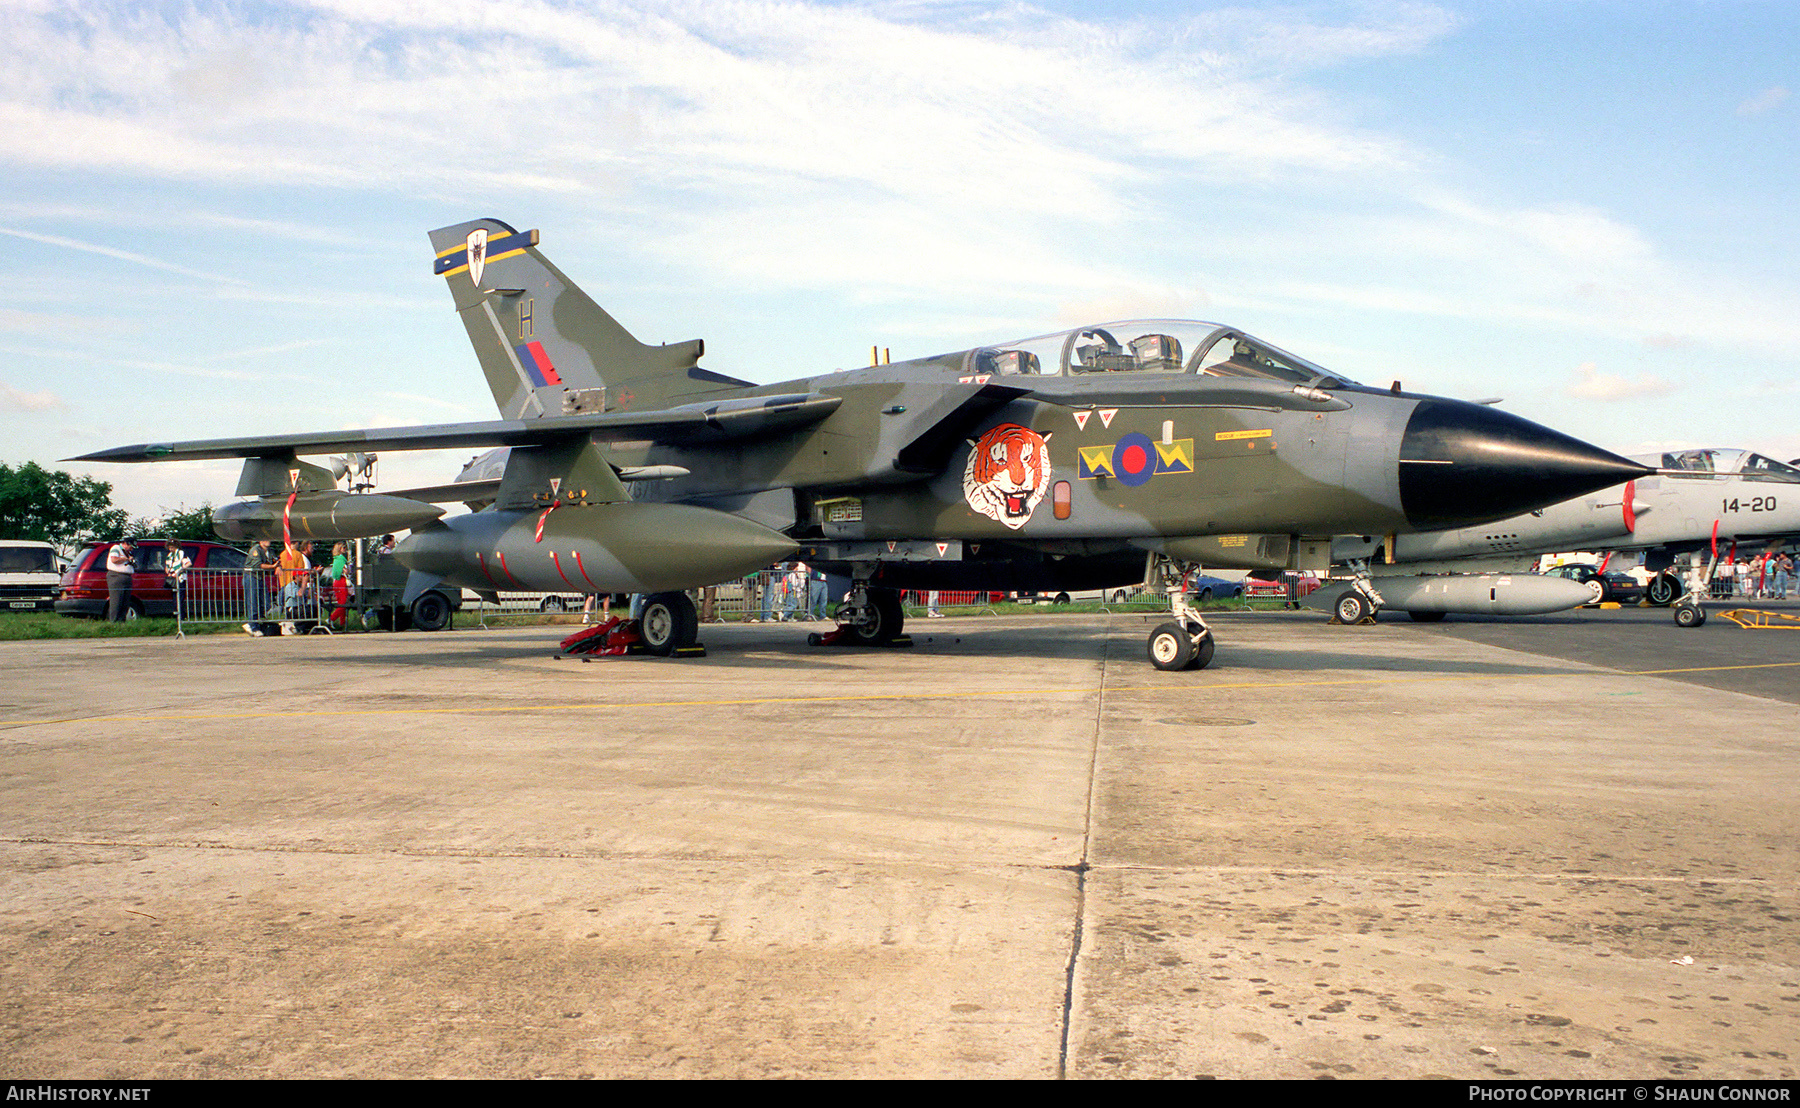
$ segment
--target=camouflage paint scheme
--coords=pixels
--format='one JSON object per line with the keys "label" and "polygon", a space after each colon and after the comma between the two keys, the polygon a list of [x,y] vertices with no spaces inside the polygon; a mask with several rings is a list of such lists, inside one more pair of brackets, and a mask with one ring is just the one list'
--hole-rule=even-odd
{"label": "camouflage paint scheme", "polygon": [[1641,467],[1540,426],[1469,404],[1358,385],[1226,327],[1182,321],[1134,321],[759,386],[699,367],[703,343],[641,344],[538,251],[539,233],[481,219],[432,232],[436,272],[445,278],[501,414],[500,421],[130,446],[86,456],[86,460],[248,459],[239,494],[282,499],[299,487],[291,466],[297,454],[469,446],[502,447],[472,464],[456,485],[411,492],[418,501],[464,501],[482,510],[421,526],[397,554],[424,577],[473,587],[636,591],[699,587],[800,552],[817,565],[892,587],[1091,588],[1142,580],[1149,554],[1224,566],[1323,566],[1331,535],[1406,532],[1466,524],[1542,506],[1646,471]]}

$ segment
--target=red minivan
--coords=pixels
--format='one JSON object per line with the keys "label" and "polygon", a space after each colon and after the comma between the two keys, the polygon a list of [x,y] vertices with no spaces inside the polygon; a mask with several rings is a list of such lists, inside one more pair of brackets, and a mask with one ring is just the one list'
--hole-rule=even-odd
{"label": "red minivan", "polygon": [[1289,594],[1289,581],[1297,582],[1295,596],[1306,597],[1321,587],[1322,582],[1315,574],[1305,572],[1285,571],[1279,579],[1269,580],[1252,577],[1243,582],[1245,596],[1286,598]]}
{"label": "red minivan", "polygon": [[[244,554],[233,547],[209,541],[183,540],[179,543],[195,568],[215,571],[191,577],[189,603],[183,607],[188,613],[205,604],[207,610],[222,610],[222,605],[234,598],[242,605],[242,576],[226,576],[216,571],[242,570]],[[60,582],[54,607],[57,614],[104,619],[108,601],[106,562],[111,542],[92,542],[82,550]],[[135,566],[127,619],[143,616],[173,617],[174,599],[163,570],[167,538],[136,539]]]}

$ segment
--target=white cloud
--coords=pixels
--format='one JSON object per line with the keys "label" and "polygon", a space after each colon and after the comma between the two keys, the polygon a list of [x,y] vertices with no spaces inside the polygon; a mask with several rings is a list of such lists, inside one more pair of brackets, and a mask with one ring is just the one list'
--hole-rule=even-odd
{"label": "white cloud", "polygon": [[1428,190],[1417,197],[1423,211],[1439,218],[1418,224],[1423,236],[1409,244],[1416,249],[1428,249],[1433,238],[1452,248],[1469,245],[1477,239],[1489,249],[1499,248],[1510,262],[1552,260],[1559,271],[1572,264],[1585,274],[1641,274],[1647,269],[1662,269],[1654,248],[1637,229],[1591,207],[1576,205],[1528,208],[1504,208],[1482,204],[1465,196]]}
{"label": "white cloud", "polygon": [[[1412,155],[1390,138],[1317,122],[1318,105],[1225,66],[1199,64],[1192,43],[1160,24],[1097,25],[1011,7],[955,25],[908,22],[876,8],[741,2],[632,7],[624,4],[332,2],[314,4],[84,11],[79,34],[56,18],[23,19],[14,56],[33,60],[0,73],[0,157],[19,165],[113,170],[174,179],[483,194],[598,192],[697,217],[718,210],[708,229],[728,237],[756,228],[743,214],[772,210],[829,187],[861,230],[914,207],[954,210],[966,218],[1037,230],[1044,219],[1103,224],[1131,217],[1147,180],[1167,172],[1194,177],[1369,172],[1406,164]],[[1300,14],[1287,34],[1281,17],[1218,13],[1246,54],[1346,56],[1414,47],[1448,25],[1430,9],[1404,5],[1368,25],[1325,26]]]}
{"label": "white cloud", "polygon": [[1459,21],[1453,14],[1435,5],[1416,3],[1399,3],[1365,8],[1363,21],[1337,24],[1320,23],[1308,8],[1290,5],[1225,8],[1192,16],[1183,36],[1183,43],[1210,46],[1209,56],[1227,63],[1259,68],[1273,65],[1294,68],[1318,68],[1352,60],[1415,52],[1454,31]]}
{"label": "white cloud", "polygon": [[134,325],[125,321],[70,313],[33,312],[10,308],[0,308],[0,331],[22,333],[45,337],[62,338],[79,334],[91,335],[97,333],[115,334],[134,330]]}
{"label": "white cloud", "polygon": [[[1483,329],[1513,326],[1544,327],[1588,337],[1615,339],[1674,354],[1708,344],[1787,359],[1800,357],[1800,303],[1792,286],[1741,278],[1721,258],[1704,269],[1676,264],[1641,229],[1588,205],[1501,205],[1439,187],[1411,187],[1402,181],[1398,200],[1344,213],[1327,208],[1201,241],[1194,274],[1223,304],[1284,306],[1294,311],[1341,308],[1479,323]],[[1267,267],[1245,262],[1263,257],[1279,260]]]}
{"label": "white cloud", "polygon": [[1619,375],[1600,372],[1594,363],[1585,363],[1577,368],[1578,380],[1564,389],[1565,393],[1573,398],[1610,402],[1662,396],[1675,390],[1675,385],[1655,375],[1641,374],[1633,380]]}
{"label": "white cloud", "polygon": [[309,339],[216,353],[210,355],[208,360],[214,361],[261,357],[317,347],[328,344],[328,340],[318,339]]}
{"label": "white cloud", "polygon": [[473,421],[492,418],[492,413],[485,408],[473,408],[468,404],[424,394],[390,391],[382,394],[385,399],[404,402],[407,414],[396,417],[389,423],[369,422],[366,426],[392,426],[418,422],[423,418],[421,411],[432,411],[448,417],[455,417],[450,421]]}
{"label": "white cloud", "polygon": [[1736,110],[1739,116],[1748,116],[1762,114],[1777,107],[1790,98],[1790,92],[1786,87],[1774,86],[1760,92],[1740,103]]}
{"label": "white cloud", "polygon": [[180,265],[138,253],[60,236],[4,227],[0,227],[0,234],[49,245],[101,255],[148,267],[215,282],[234,282],[233,278],[200,272]]}
{"label": "white cloud", "polygon": [[1139,318],[1187,319],[1203,313],[1210,300],[1203,291],[1139,286],[1121,286],[1103,290],[1091,298],[1059,304],[1055,314],[1056,322],[1070,326],[1078,326],[1101,321]]}
{"label": "white cloud", "polygon": [[233,499],[231,493],[242,465],[236,461],[208,461],[204,462],[172,462],[138,465],[75,465],[67,468],[75,476],[86,476],[111,484],[113,503],[135,518],[160,518],[171,510],[197,507],[204,503],[219,506]]}
{"label": "white cloud", "polygon": [[34,392],[28,392],[0,383],[0,410],[35,412],[67,409],[69,405],[52,391],[47,389]]}

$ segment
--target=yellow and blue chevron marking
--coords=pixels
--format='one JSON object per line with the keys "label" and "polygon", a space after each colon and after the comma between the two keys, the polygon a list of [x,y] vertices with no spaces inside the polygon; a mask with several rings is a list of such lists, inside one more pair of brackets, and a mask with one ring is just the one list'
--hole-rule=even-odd
{"label": "yellow and blue chevron marking", "polygon": [[[540,233],[536,229],[488,239],[485,265],[522,254],[527,248],[537,246]],[[465,243],[437,255],[434,265],[434,274],[448,277],[467,270],[469,264],[467,247]]]}

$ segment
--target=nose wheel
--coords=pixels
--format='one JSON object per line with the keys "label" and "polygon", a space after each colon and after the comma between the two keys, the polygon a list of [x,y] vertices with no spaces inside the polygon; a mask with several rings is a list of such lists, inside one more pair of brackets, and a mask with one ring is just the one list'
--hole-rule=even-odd
{"label": "nose wheel", "polygon": [[1168,621],[1153,630],[1148,641],[1148,656],[1154,668],[1165,671],[1203,668],[1211,662],[1215,650],[1215,641],[1208,628],[1198,624],[1183,625]]}
{"label": "nose wheel", "polygon": [[1158,625],[1150,634],[1147,644],[1148,659],[1156,669],[1166,671],[1205,668],[1213,658],[1216,647],[1214,636],[1199,612],[1189,604],[1183,585],[1184,572],[1167,558],[1155,556],[1153,574],[1160,574],[1169,598],[1172,620]]}
{"label": "nose wheel", "polygon": [[1713,574],[1717,565],[1716,554],[1702,567],[1702,554],[1696,553],[1690,556],[1688,571],[1686,575],[1687,591],[1672,602],[1672,614],[1677,627],[1692,628],[1701,626],[1707,621],[1702,601],[1708,592]]}

